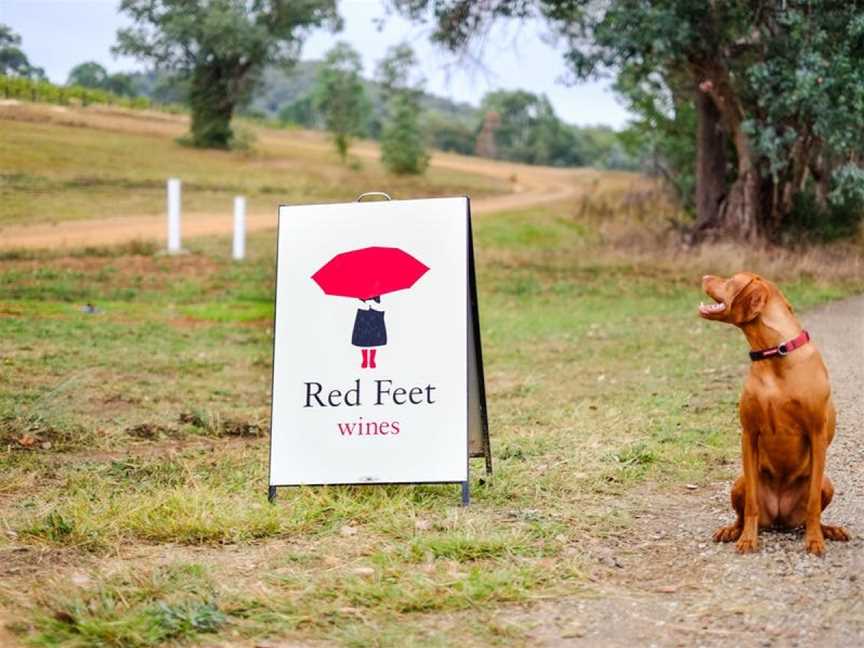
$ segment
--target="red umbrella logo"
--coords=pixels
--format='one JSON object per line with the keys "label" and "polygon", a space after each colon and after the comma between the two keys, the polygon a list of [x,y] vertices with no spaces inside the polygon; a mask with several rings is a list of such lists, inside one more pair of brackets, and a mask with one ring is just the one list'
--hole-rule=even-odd
{"label": "red umbrella logo", "polygon": [[380,307],[381,295],[411,288],[430,268],[400,248],[384,247],[370,247],[337,254],[311,277],[327,295],[361,299],[365,307],[358,309],[352,336],[352,344],[362,349],[362,368],[376,368],[376,347],[387,345],[387,337],[383,311]]}

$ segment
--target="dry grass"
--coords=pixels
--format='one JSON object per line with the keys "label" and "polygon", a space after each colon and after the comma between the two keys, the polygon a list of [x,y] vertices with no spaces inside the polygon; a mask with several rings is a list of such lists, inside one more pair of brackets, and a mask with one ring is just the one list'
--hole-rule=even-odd
{"label": "dry grass", "polygon": [[183,207],[190,212],[229,212],[234,194],[246,195],[250,212],[273,214],[276,203],[338,201],[373,188],[387,187],[395,195],[457,195],[469,193],[478,197],[510,192],[508,181],[464,170],[433,168],[423,177],[400,177],[387,173],[378,160],[377,150],[361,142],[348,165],[342,165],[323,134],[258,128],[258,142],[252,151],[207,151],[182,146],[175,141],[187,130],[186,117],[160,114],[155,118],[148,112],[24,104],[0,107],[0,225],[157,214],[164,213],[166,177],[179,175],[184,181]]}
{"label": "dry grass", "polygon": [[649,179],[622,175],[595,182],[591,191],[577,201],[575,206],[564,208],[572,214],[573,220],[594,231],[595,236],[590,243],[614,256],[626,257],[636,263],[668,271],[708,272],[726,276],[745,269],[765,276],[779,282],[810,280],[864,285],[864,226],[856,238],[823,245],[805,244],[789,247],[769,245],[749,246],[732,242],[714,241],[693,245],[683,243],[681,233],[682,222],[686,228],[687,219],[675,202],[659,183]]}

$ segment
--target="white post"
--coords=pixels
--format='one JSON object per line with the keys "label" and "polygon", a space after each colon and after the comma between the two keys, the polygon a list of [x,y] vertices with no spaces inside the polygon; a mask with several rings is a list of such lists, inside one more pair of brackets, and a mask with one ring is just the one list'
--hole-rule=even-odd
{"label": "white post", "polygon": [[245,217],[246,207],[246,202],[244,196],[236,196],[234,199],[234,226],[233,249],[233,260],[243,260],[245,256],[245,239],[246,221]]}
{"label": "white post", "polygon": [[167,239],[168,254],[176,254],[181,252],[181,181],[177,178],[169,178],[167,182],[167,226],[168,230]]}

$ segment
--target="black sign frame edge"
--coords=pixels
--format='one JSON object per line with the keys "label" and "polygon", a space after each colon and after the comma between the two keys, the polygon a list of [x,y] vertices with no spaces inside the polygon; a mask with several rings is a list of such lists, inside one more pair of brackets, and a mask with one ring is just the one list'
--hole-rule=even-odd
{"label": "black sign frame edge", "polygon": [[[470,394],[466,399],[466,481],[347,482],[343,483],[299,484],[268,484],[268,502],[272,504],[275,500],[278,488],[291,488],[337,486],[392,485],[428,485],[461,484],[461,502],[464,507],[470,504],[470,458],[484,457],[487,476],[492,474],[492,465],[485,386],[485,375],[482,358],[474,252],[472,218],[470,204],[470,197],[465,195],[467,236],[467,273],[468,277],[467,296],[473,319],[472,331],[465,332],[475,334],[475,363],[478,373],[479,406],[481,417],[481,431],[485,453],[472,455],[470,449],[470,429],[469,412]],[[300,205],[281,203],[276,208],[276,251],[275,258],[276,268],[273,301],[274,308],[273,327],[273,338],[271,348],[271,399],[268,441],[268,478],[272,474],[274,389],[275,383],[275,355],[277,320],[277,303],[279,272],[279,248],[282,207],[295,207]],[[466,374],[470,367],[470,363],[466,357]],[[322,203],[335,205],[345,203]],[[408,200],[429,200],[416,198]]]}
{"label": "black sign frame edge", "polygon": [[481,421],[481,434],[483,441],[483,454],[471,454],[469,445],[469,457],[484,457],[486,474],[491,475],[493,471],[485,384],[485,373],[483,359],[479,312],[479,303],[476,276],[473,236],[473,225],[470,201],[470,197],[466,196],[467,213],[468,275],[468,295],[473,330],[468,333],[474,334],[475,346],[475,366],[477,371],[479,406]]}

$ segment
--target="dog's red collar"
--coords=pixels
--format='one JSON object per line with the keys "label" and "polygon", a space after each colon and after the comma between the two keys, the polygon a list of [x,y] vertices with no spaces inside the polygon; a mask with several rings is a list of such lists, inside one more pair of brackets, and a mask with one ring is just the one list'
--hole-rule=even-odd
{"label": "dog's red collar", "polygon": [[804,329],[800,334],[794,338],[787,341],[778,346],[766,349],[753,351],[749,353],[751,361],[755,361],[767,359],[777,356],[784,356],[807,343],[810,339],[809,333]]}

